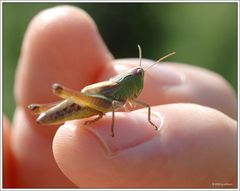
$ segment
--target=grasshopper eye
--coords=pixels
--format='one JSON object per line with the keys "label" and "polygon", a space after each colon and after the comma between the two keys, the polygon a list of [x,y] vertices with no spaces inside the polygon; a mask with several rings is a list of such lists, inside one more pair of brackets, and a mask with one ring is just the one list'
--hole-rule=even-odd
{"label": "grasshopper eye", "polygon": [[144,76],[144,72],[142,68],[138,68],[136,72],[137,74],[138,75],[142,77]]}

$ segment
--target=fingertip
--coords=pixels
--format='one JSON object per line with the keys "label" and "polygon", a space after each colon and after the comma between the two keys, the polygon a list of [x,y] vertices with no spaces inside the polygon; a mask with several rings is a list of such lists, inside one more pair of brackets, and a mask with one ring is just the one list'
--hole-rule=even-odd
{"label": "fingertip", "polygon": [[51,84],[57,82],[74,89],[80,89],[85,86],[94,82],[105,67],[109,67],[112,57],[100,36],[97,29],[96,25],[90,16],[84,10],[71,6],[58,6],[42,11],[37,15],[36,15],[30,23],[24,38],[22,49],[16,76],[15,87],[15,95],[17,99],[17,102],[26,106],[30,103],[35,102],[47,102],[52,101],[55,99],[51,91]]}

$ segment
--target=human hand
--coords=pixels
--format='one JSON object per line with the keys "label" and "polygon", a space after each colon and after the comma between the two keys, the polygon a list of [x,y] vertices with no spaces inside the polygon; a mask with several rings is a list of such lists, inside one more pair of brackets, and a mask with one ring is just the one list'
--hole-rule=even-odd
{"label": "human hand", "polygon": [[[110,137],[111,116],[110,112],[102,119],[84,128],[82,119],[67,122],[61,126],[41,126],[36,123],[36,118],[28,111],[27,106],[32,103],[48,103],[58,99],[51,92],[51,85],[56,82],[73,89],[77,90],[96,82],[105,80],[119,73],[139,64],[139,59],[128,59],[114,60],[104,44],[91,18],[84,11],[68,6],[62,6],[43,11],[33,19],[26,33],[17,71],[15,87],[15,95],[17,102],[17,106],[12,126],[5,119],[4,128],[4,148],[5,184],[9,187],[67,188],[72,187],[105,188],[130,187],[141,188],[148,187],[152,188],[175,187],[218,187],[217,183],[224,184],[223,187],[236,187],[237,134],[236,111],[236,100],[235,95],[228,83],[220,76],[212,72],[199,68],[182,64],[162,63],[149,70],[145,74],[144,90],[139,98],[152,106],[152,120],[161,127],[158,132],[147,122],[147,112],[146,108],[127,113],[116,113],[115,122],[115,138]],[[144,66],[151,64],[150,60],[142,60]]]}

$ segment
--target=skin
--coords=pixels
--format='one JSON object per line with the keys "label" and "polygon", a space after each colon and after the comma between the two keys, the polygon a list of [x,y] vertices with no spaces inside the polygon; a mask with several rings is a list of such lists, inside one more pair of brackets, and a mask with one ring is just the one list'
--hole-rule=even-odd
{"label": "skin", "polygon": [[[60,126],[42,126],[35,123],[36,118],[26,108],[31,103],[45,103],[60,100],[51,93],[51,85],[56,82],[77,90],[95,82],[105,80],[129,68],[138,65],[139,59],[127,59],[115,60],[101,38],[94,22],[83,10],[67,6],[61,6],[43,11],[33,18],[25,35],[16,75],[15,90],[15,95],[17,106],[12,124],[4,117],[4,187],[46,188],[107,187],[115,188],[120,187],[155,187],[159,188],[168,187],[182,187],[201,188],[212,187],[216,188],[231,187],[236,187],[237,167],[237,147],[236,99],[235,94],[229,84],[218,74],[196,67],[184,64],[162,63],[145,72],[144,89],[139,99],[153,106],[152,120],[162,128],[156,132],[147,120],[147,109],[141,109],[126,113],[116,113],[115,130],[116,135],[113,139],[110,133],[111,113],[107,113],[101,120],[87,127],[83,125],[85,119],[70,121]],[[143,66],[147,66],[154,61],[143,60]]]}

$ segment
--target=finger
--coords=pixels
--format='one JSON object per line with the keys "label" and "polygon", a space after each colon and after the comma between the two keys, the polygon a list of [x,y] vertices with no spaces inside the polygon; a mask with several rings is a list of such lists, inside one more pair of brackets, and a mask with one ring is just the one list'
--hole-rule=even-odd
{"label": "finger", "polygon": [[17,187],[75,187],[60,171],[55,162],[52,153],[51,143],[57,127],[43,127],[36,124],[35,119],[26,109],[26,105],[33,103],[45,103],[57,100],[52,95],[50,85],[54,82],[58,82],[72,88],[77,89],[94,80],[104,68],[111,66],[109,63],[111,56],[102,41],[99,35],[95,25],[91,18],[82,10],[68,6],[60,6],[39,13],[32,21],[25,36],[18,68],[16,79],[15,94],[18,104],[14,117],[13,129],[13,142],[12,146],[17,165]]}
{"label": "finger", "polygon": [[[144,87],[142,92],[139,98],[140,99],[151,105],[156,105],[170,103],[185,102],[190,103],[194,103],[211,107],[223,112],[236,120],[237,114],[236,94],[233,89],[227,81],[222,77],[219,74],[197,67],[183,64],[173,63],[161,63],[154,66],[150,69],[145,72],[144,83]],[[120,60],[115,60],[115,68],[118,72],[122,72],[132,67],[139,65],[139,59],[125,59]],[[147,60],[142,61],[143,68],[145,68],[154,62]]]}
{"label": "finger", "polygon": [[147,115],[146,110],[139,110],[128,113],[116,113],[115,124],[115,138],[111,137],[110,129],[111,123],[111,114],[101,120],[87,127],[83,126],[83,122],[78,120],[67,123],[59,128],[54,139],[53,146],[53,150],[55,158],[63,173],[79,187],[110,187],[114,188],[119,187],[186,187],[199,187],[197,188],[213,187],[213,183],[221,182],[230,187],[236,186],[236,146],[237,142],[236,137],[236,122],[227,116],[214,109],[197,105],[189,104],[172,104],[153,107],[152,121],[161,126],[158,132],[147,121]]}
{"label": "finger", "polygon": [[10,123],[7,117],[3,116],[3,188],[11,188],[15,187],[15,161],[12,152],[10,144],[11,138],[11,134]]}
{"label": "finger", "polygon": [[44,103],[57,100],[55,96],[52,95],[51,89],[51,85],[56,82],[65,85],[70,88],[76,89],[80,89],[85,86],[94,82],[98,76],[107,67],[111,72],[111,67],[110,62],[112,57],[102,40],[99,34],[96,26],[94,22],[83,10],[69,6],[59,6],[41,12],[32,20],[25,35],[18,67],[15,84],[15,94],[18,104],[25,106],[31,103],[37,102]]}

